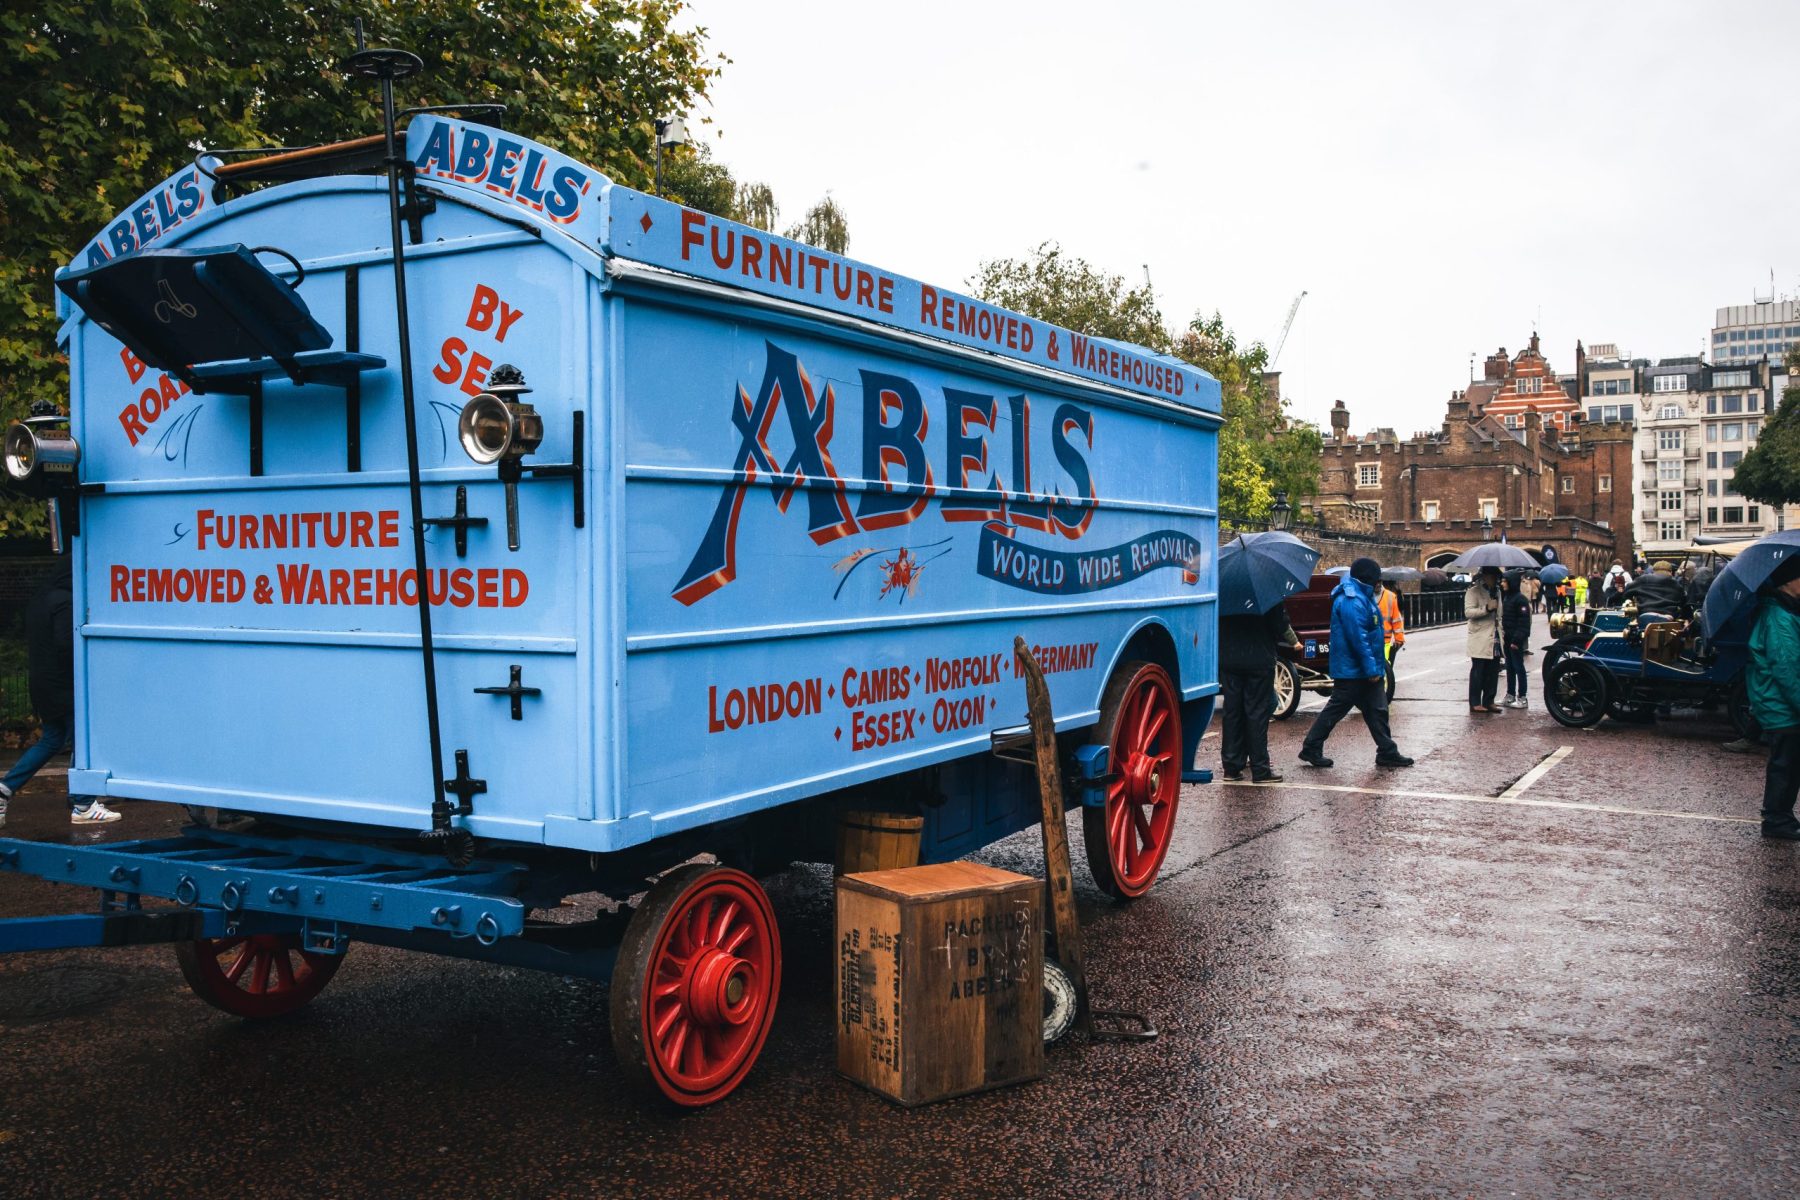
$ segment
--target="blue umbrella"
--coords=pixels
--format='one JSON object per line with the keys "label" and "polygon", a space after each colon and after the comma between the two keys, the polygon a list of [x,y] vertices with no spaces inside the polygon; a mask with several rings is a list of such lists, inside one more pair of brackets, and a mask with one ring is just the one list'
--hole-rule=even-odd
{"label": "blue umbrella", "polygon": [[1748,614],[1754,606],[1757,591],[1792,556],[1800,553],[1800,530],[1789,530],[1764,537],[1743,550],[1718,574],[1707,592],[1702,612],[1702,626],[1709,640],[1720,640],[1725,637],[1742,638],[1748,636]]}
{"label": "blue umbrella", "polygon": [[1220,612],[1222,616],[1263,613],[1307,586],[1320,554],[1292,534],[1272,531],[1239,535],[1220,550],[1218,559]]}
{"label": "blue umbrella", "polygon": [[1552,563],[1541,568],[1538,574],[1541,581],[1545,584],[1552,586],[1559,584],[1571,575],[1569,569],[1560,563]]}

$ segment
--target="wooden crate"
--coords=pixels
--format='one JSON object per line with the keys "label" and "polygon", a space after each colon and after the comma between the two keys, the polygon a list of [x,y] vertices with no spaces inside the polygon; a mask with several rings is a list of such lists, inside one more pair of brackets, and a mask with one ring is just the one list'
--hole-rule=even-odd
{"label": "wooden crate", "polygon": [[845,1076],[901,1104],[911,1106],[1038,1078],[1042,1073],[1043,882],[987,866],[958,862],[841,876],[837,889],[838,1068]]}

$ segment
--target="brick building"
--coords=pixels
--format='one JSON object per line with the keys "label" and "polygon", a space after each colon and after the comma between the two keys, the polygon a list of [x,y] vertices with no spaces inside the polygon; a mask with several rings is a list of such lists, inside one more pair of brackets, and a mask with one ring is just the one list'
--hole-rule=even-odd
{"label": "brick building", "polygon": [[[1633,428],[1625,422],[1583,422],[1575,402],[1554,376],[1541,376],[1540,390],[1524,392],[1554,406],[1548,413],[1517,403],[1518,364],[1543,363],[1534,347],[1509,361],[1502,353],[1490,360],[1490,377],[1451,397],[1441,429],[1402,439],[1388,428],[1358,437],[1348,433],[1350,414],[1340,401],[1331,415],[1332,432],[1323,450],[1319,494],[1303,502],[1330,523],[1333,514],[1355,505],[1375,507],[1374,532],[1420,542],[1420,565],[1438,565],[1488,536],[1533,549],[1550,544],[1574,570],[1598,572],[1631,552]],[[1494,414],[1495,402],[1507,394],[1515,398],[1510,411]]]}
{"label": "brick building", "polygon": [[1540,351],[1540,337],[1534,331],[1526,349],[1509,359],[1503,346],[1486,360],[1477,409],[1494,416],[1505,428],[1523,430],[1525,414],[1535,412],[1541,416],[1543,427],[1566,431],[1580,408],[1577,401]]}

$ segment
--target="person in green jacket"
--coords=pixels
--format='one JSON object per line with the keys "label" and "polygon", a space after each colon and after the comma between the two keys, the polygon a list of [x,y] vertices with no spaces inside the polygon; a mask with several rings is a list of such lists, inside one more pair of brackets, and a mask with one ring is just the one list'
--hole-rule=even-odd
{"label": "person in green jacket", "polygon": [[1749,644],[1750,658],[1746,679],[1749,703],[1770,747],[1761,818],[1762,837],[1800,842],[1800,820],[1796,819],[1795,806],[1800,787],[1800,559],[1779,570],[1759,603]]}

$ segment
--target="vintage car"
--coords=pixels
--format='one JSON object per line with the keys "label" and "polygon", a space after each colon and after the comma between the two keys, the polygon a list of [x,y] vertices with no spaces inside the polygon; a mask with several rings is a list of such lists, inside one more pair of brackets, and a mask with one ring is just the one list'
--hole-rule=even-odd
{"label": "vintage car", "polygon": [[1621,610],[1590,606],[1580,613],[1553,613],[1548,618],[1549,629],[1554,640],[1544,648],[1544,658],[1541,668],[1542,676],[1547,685],[1552,668],[1569,652],[1583,649],[1597,632],[1618,632],[1626,627],[1628,620]]}
{"label": "vintage car", "polygon": [[1602,622],[1581,646],[1558,643],[1559,656],[1546,670],[1545,703],[1554,719],[1567,727],[1591,728],[1607,717],[1627,723],[1647,723],[1670,704],[1686,704],[1709,708],[1722,705],[1740,737],[1754,738],[1759,731],[1748,706],[1743,676],[1749,653],[1742,641],[1710,642],[1701,635],[1698,621],[1639,612],[1629,603],[1623,610],[1598,614]]}

